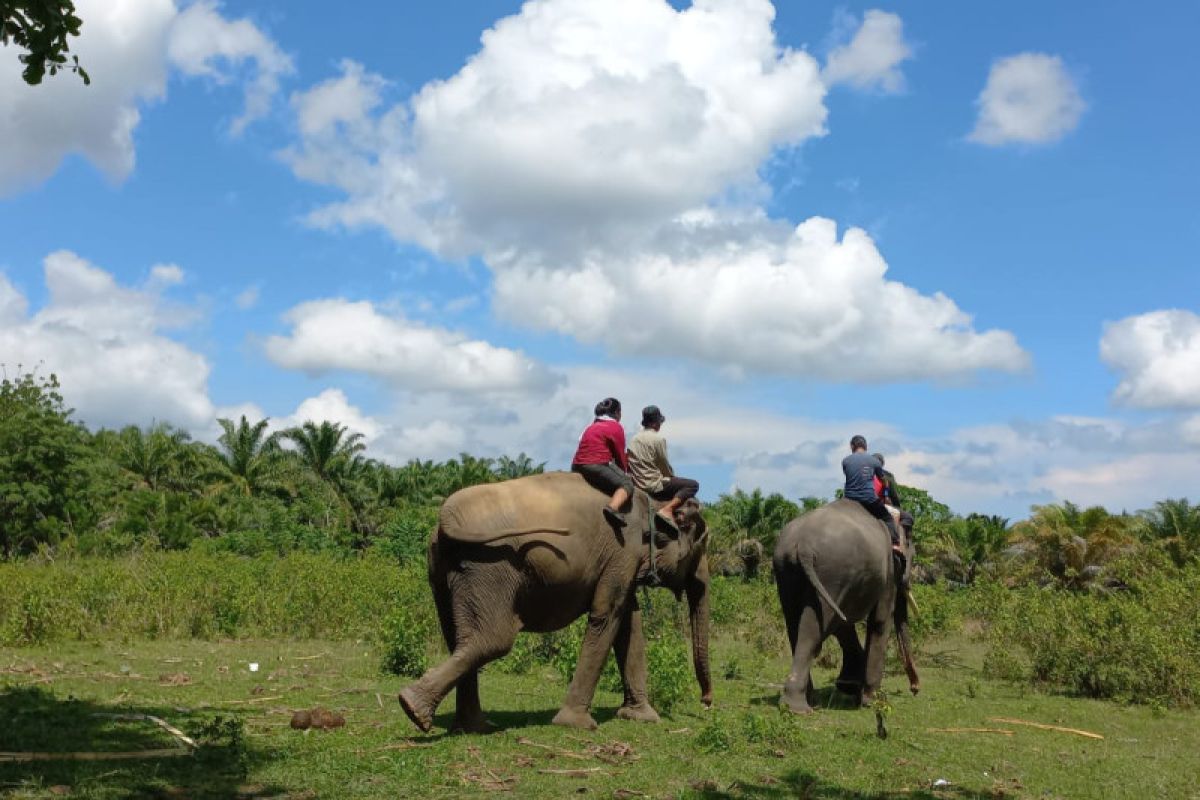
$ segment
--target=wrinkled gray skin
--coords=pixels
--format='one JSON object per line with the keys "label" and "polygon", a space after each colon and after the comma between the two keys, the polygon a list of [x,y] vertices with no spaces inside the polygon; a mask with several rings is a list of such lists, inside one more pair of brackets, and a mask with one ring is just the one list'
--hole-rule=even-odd
{"label": "wrinkled gray skin", "polygon": [[[508,653],[519,631],[546,632],[561,629],[586,613],[588,623],[574,676],[554,723],[591,730],[597,726],[588,710],[608,651],[614,650],[624,685],[624,702],[617,715],[628,720],[657,721],[659,717],[647,700],[645,646],[635,588],[648,572],[649,552],[640,532],[645,530],[648,498],[638,491],[621,538],[601,515],[608,498],[573,473],[549,473],[460,490],[444,502],[428,551],[429,580],[450,656],[400,693],[399,701],[411,720],[423,731],[430,730],[437,705],[457,686],[453,729],[479,733],[490,729],[479,702],[478,671],[485,664]],[[705,529],[698,502],[688,501],[675,516],[681,532],[676,538],[659,535],[656,563],[661,582],[677,594],[686,593],[691,615],[694,667],[705,705],[712,704],[708,658],[709,603]]]}
{"label": "wrinkled gray skin", "polygon": [[[841,499],[796,518],[781,530],[773,559],[774,573],[793,656],[791,668],[783,689],[781,703],[795,713],[812,713],[813,691],[810,670],[825,638],[836,636],[843,651],[842,669],[835,683],[840,691],[858,695],[863,706],[870,703],[881,684],[888,637],[893,624],[913,694],[920,690],[909,638],[906,593],[897,589],[889,535],[882,524],[854,501]],[[859,639],[854,623],[866,622],[866,647]],[[911,565],[914,552],[910,534],[905,536],[907,562]]]}

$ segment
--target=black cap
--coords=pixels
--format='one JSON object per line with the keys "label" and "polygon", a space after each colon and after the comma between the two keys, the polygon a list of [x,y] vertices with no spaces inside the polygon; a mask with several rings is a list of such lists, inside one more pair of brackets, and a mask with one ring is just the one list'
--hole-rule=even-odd
{"label": "black cap", "polygon": [[643,427],[648,427],[655,424],[659,424],[665,421],[665,417],[656,405],[649,405],[642,410],[642,423]]}

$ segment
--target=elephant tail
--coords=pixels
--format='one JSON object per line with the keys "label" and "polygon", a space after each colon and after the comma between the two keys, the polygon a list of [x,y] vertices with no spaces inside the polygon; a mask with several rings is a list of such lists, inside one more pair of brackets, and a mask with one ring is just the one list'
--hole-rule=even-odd
{"label": "elephant tail", "polygon": [[820,580],[812,563],[810,558],[802,557],[798,560],[806,576],[824,602],[828,604],[835,614],[844,621],[848,621],[847,617],[838,606]]}

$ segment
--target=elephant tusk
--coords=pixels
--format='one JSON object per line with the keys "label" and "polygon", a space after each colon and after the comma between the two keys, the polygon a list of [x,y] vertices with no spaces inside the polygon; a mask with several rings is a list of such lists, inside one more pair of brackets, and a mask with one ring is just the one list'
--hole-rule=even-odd
{"label": "elephant tusk", "polygon": [[919,616],[920,612],[919,607],[911,590],[912,589],[906,589],[905,591],[907,599],[910,604],[915,615]]}

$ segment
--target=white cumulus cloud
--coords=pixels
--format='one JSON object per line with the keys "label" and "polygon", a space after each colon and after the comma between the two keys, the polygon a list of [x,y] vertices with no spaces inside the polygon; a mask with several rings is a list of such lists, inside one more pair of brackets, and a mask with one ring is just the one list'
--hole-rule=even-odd
{"label": "white cumulus cloud", "polygon": [[1086,107],[1074,80],[1058,56],[1030,52],[999,59],[992,66],[985,86],[976,102],[980,112],[974,129],[969,135],[969,140],[982,144],[995,146],[1013,143],[1044,144],[1057,141],[1076,128]]}
{"label": "white cumulus cloud", "polygon": [[400,316],[383,314],[370,302],[352,302],[340,298],[305,302],[289,310],[283,317],[292,327],[289,335],[268,337],[265,342],[266,355],[277,365],[314,374],[338,370],[358,371],[390,382],[397,387],[420,391],[486,392],[539,390],[551,386],[557,378],[544,367],[520,352],[496,346],[453,331],[425,325]]}
{"label": "white cumulus cloud", "polygon": [[1106,325],[1100,344],[1101,356],[1105,363],[1121,377],[1113,395],[1114,400],[1121,404],[1146,408],[1200,408],[1200,316],[1190,311],[1176,309],[1156,311],[1129,317]]}
{"label": "white cumulus cloud", "polygon": [[216,3],[203,0],[187,7],[174,22],[167,44],[169,62],[188,76],[205,76],[223,84],[232,79],[228,71],[249,62],[255,62],[254,77],[247,81],[245,92],[245,109],[231,124],[234,134],[240,133],[249,122],[267,115],[273,98],[278,92],[280,78],[294,71],[291,59],[276,44],[248,19],[228,20],[218,12]]}
{"label": "white cumulus cloud", "polygon": [[253,60],[255,66],[246,89],[246,110],[232,123],[236,131],[266,111],[281,75],[291,70],[290,60],[248,20],[226,21],[211,3],[200,2],[180,12],[173,0],[76,0],[77,13],[84,22],[80,37],[71,40],[71,49],[88,71],[93,82],[88,87],[74,74],[47,75],[40,86],[27,86],[21,78],[16,46],[0,47],[0,138],[0,197],[48,178],[66,157],[78,153],[116,182],[130,175],[136,160],[134,133],[140,121],[143,106],[166,97],[168,75],[174,67],[188,75],[205,75],[226,82],[232,79],[229,69]]}
{"label": "white cumulus cloud", "polygon": [[834,48],[829,54],[822,74],[826,84],[833,85],[844,83],[862,89],[876,89],[886,92],[900,92],[904,87],[904,77],[898,65],[912,56],[912,48],[903,37],[903,22],[898,15],[878,10],[867,10],[861,25],[849,41]]}
{"label": "white cumulus cloud", "polygon": [[508,246],[549,246],[556,238],[576,242],[581,232],[597,235],[617,226],[669,218],[736,185],[757,184],[757,167],[776,149],[824,133],[824,88],[816,61],[807,53],[779,47],[772,29],[775,8],[765,0],[703,0],[680,12],[662,0],[533,0],[483,34],[481,49],[451,78],[426,84],[408,103],[384,104],[385,81],[346,61],[340,76],[293,97],[302,140],[283,155],[300,177],[341,189],[348,197],[315,213],[317,223],[344,226],[379,225],[403,240],[453,255]]}
{"label": "white cumulus cloud", "polygon": [[282,155],[298,177],[343,191],[344,199],[316,210],[310,220],[321,226],[382,227],[399,241],[415,243],[448,258],[479,254],[493,273],[493,309],[515,324],[564,334],[623,354],[689,358],[737,370],[860,381],[950,378],[985,369],[1020,371],[1029,359],[1008,331],[975,331],[970,316],[941,294],[924,295],[884,276],[888,266],[863,231],[852,229],[839,241],[834,223],[816,218],[797,226],[769,218],[760,205],[770,192],[758,172],[773,153],[825,133],[827,81],[892,90],[900,88],[899,64],[910,54],[898,16],[872,10],[846,44],[832,53],[824,76],[812,55],[780,46],[773,31],[774,7],[765,0],[699,0],[681,11],[660,0],[532,0],[484,33],[481,48],[451,78],[429,82],[405,102],[388,101],[389,82],[352,62],[343,62],[338,75],[291,98],[300,137]]}
{"label": "white cumulus cloud", "polygon": [[133,288],[118,285],[112,275],[68,251],[58,251],[45,258],[44,269],[49,298],[45,305],[30,316],[26,298],[0,274],[0,353],[10,374],[18,365],[44,373],[56,373],[60,378],[66,400],[89,425],[117,426],[132,423],[144,425],[155,419],[195,429],[211,422],[215,411],[206,389],[210,367],[204,356],[165,336],[162,331],[178,325],[179,310],[166,303],[160,294],[162,273],[153,274],[145,287]]}
{"label": "white cumulus cloud", "polygon": [[945,378],[982,369],[1016,372],[1027,368],[1030,359],[1009,331],[975,331],[971,317],[943,294],[926,295],[885,277],[888,267],[868,234],[852,227],[839,239],[835,222],[815,217],[792,229],[777,225],[749,223],[722,228],[720,219],[697,217],[679,230],[681,244],[669,249],[646,248],[629,254],[598,252],[569,269],[520,261],[496,267],[495,308],[510,319],[609,346],[617,352],[647,356],[688,357],[739,370],[868,382]]}

